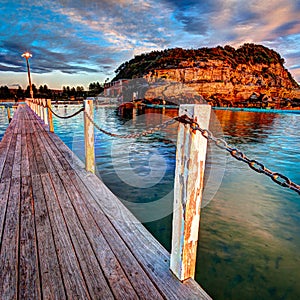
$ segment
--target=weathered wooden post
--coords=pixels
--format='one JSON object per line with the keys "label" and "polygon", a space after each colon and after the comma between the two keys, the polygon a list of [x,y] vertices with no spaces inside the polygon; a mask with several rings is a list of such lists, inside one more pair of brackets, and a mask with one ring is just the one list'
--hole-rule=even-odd
{"label": "weathered wooden post", "polygon": [[38,99],[38,114],[41,119],[43,119],[43,112],[42,103],[41,99]]}
{"label": "weathered wooden post", "polygon": [[34,99],[35,103],[35,112],[38,116],[39,111],[38,110],[39,108],[38,103],[38,99]]}
{"label": "weathered wooden post", "polygon": [[12,119],[11,116],[10,107],[7,107],[7,112],[8,122],[10,123]]}
{"label": "weathered wooden post", "polygon": [[[200,215],[203,185],[204,181],[204,173],[207,145],[207,140],[197,131],[193,131],[188,124],[180,123],[178,131],[175,178],[173,216],[172,245],[170,267],[171,271],[182,281],[189,278],[194,278],[195,272],[197,247],[200,223]],[[207,129],[209,125],[211,105],[193,105],[193,104],[180,105],[179,115],[188,115],[203,128]]]}
{"label": "weathered wooden post", "polygon": [[46,125],[49,125],[48,119],[47,104],[47,100],[45,99],[41,100],[43,101],[42,104],[43,104],[43,108],[44,122]]}
{"label": "weathered wooden post", "polygon": [[93,100],[84,100],[85,113],[84,116],[84,128],[85,150],[85,166],[86,170],[95,173],[95,160],[94,141],[94,126],[93,124],[86,115],[87,114],[92,120],[94,115],[93,108]]}
{"label": "weathered wooden post", "polygon": [[51,99],[47,99],[48,116],[49,130],[50,132],[54,132],[53,119],[51,108]]}
{"label": "weathered wooden post", "polygon": [[34,111],[37,115],[37,99],[31,98],[33,99],[34,107]]}

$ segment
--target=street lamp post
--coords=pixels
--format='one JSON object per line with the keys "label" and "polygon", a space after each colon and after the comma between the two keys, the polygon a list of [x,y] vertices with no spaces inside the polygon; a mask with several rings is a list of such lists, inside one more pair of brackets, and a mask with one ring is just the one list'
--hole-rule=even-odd
{"label": "street lamp post", "polygon": [[28,78],[30,90],[30,95],[32,99],[33,97],[33,93],[31,81],[30,71],[29,62],[29,58],[32,57],[32,54],[28,53],[30,52],[26,52],[22,54],[22,58],[23,56],[26,60],[27,66]]}

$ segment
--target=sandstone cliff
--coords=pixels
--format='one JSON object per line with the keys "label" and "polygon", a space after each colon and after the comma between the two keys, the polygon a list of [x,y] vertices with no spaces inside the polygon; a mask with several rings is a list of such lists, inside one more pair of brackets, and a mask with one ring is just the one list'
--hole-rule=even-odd
{"label": "sandstone cliff", "polygon": [[161,51],[156,51],[138,56],[130,61],[123,64],[118,68],[117,73],[116,80],[122,78],[134,78],[141,77],[146,78],[151,87],[145,95],[148,98],[158,98],[162,96],[167,99],[179,97],[186,93],[193,97],[197,94],[203,96],[206,100],[213,101],[220,101],[232,103],[246,101],[250,99],[262,100],[263,98],[282,99],[287,98],[291,99],[300,98],[299,86],[288,71],[284,66],[284,59],[276,52],[261,45],[249,44],[245,44],[239,48],[235,49],[229,46],[212,48],[203,48],[195,50],[186,50],[178,48]]}

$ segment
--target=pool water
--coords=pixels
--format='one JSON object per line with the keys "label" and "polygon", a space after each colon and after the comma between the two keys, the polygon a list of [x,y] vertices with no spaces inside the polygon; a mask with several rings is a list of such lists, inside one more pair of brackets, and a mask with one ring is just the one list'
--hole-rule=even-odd
{"label": "pool water", "polygon": [[[1,141],[4,134],[9,124],[8,120],[7,109],[3,106],[1,104],[0,109],[0,141]],[[13,110],[11,107],[10,112],[11,110],[11,117],[13,117],[14,108]]]}

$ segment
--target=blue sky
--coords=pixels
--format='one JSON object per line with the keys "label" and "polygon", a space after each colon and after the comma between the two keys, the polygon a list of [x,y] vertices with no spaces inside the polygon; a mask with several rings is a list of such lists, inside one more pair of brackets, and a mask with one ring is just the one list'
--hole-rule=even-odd
{"label": "blue sky", "polygon": [[46,84],[51,88],[60,88],[64,85],[76,86],[81,84],[87,89],[90,82],[98,81],[102,82],[107,78],[112,79],[118,66],[125,61],[140,53],[176,47],[195,48],[231,45],[237,47],[246,42],[262,44],[279,52],[286,62],[285,66],[289,69],[296,80],[300,83],[300,0],[206,0],[202,1],[190,0],[185,1],[173,0],[103,0],[99,1],[81,0],[68,0],[52,1],[48,0],[14,1],[0,0],[1,14],[0,26],[1,30],[0,41],[0,85],[14,86],[20,84],[24,89],[27,85],[26,64],[21,55],[24,51],[29,51],[34,55],[30,60],[33,84]]}

